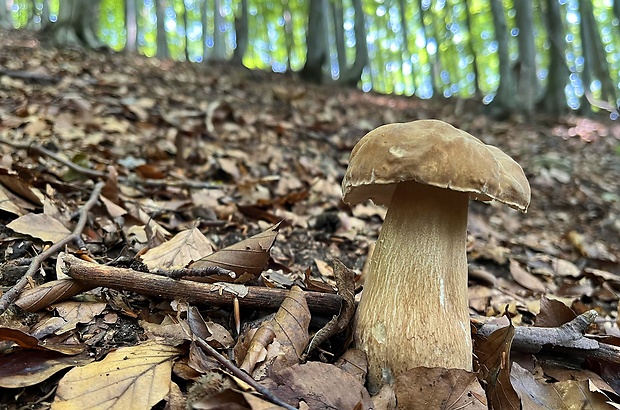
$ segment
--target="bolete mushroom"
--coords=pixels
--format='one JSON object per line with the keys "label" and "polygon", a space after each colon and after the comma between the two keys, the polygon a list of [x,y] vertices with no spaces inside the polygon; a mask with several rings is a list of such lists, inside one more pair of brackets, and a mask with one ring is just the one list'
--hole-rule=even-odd
{"label": "bolete mushroom", "polygon": [[366,134],[353,148],[348,168],[342,184],[344,202],[353,205],[370,198],[375,204],[388,206],[387,213],[369,264],[361,300],[356,313],[354,333],[356,345],[367,353],[369,362],[368,386],[371,394],[407,370],[417,366],[472,369],[472,349],[469,320],[466,245],[468,198],[485,201],[497,200],[526,213],[530,198],[530,187],[522,169],[515,161],[496,147],[485,144],[471,135],[440,120],[421,120],[412,122],[384,125]]}

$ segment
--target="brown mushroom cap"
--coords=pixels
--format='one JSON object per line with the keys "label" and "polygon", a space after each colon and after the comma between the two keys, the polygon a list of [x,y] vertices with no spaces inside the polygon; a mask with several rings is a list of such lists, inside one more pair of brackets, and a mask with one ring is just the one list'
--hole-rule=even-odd
{"label": "brown mushroom cap", "polygon": [[344,202],[354,205],[368,199],[379,205],[389,205],[397,183],[408,181],[415,181],[419,183],[466,193],[473,199],[484,201],[497,200],[523,212],[527,210],[531,194],[529,184],[521,167],[510,157],[494,146],[487,145],[468,133],[440,120],[421,120],[410,122],[384,125],[366,134],[353,148],[348,168],[342,183],[343,197]]}

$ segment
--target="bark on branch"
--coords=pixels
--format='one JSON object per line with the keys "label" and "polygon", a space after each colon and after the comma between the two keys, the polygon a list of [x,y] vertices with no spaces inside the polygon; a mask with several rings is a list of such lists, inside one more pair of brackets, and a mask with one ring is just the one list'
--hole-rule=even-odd
{"label": "bark on branch", "polygon": [[[277,309],[285,298],[289,291],[284,289],[277,289],[253,286],[247,286],[227,284],[208,284],[179,279],[175,279],[129,269],[113,267],[86,262],[68,254],[63,254],[59,259],[66,265],[62,268],[66,274],[76,280],[95,286],[101,286],[121,290],[131,291],[142,294],[168,299],[183,299],[191,303],[221,306],[232,306],[233,300],[236,296],[241,306],[260,309]],[[306,291],[304,295],[311,311],[326,314],[337,314],[340,310],[342,297],[334,294]],[[244,294],[239,294],[235,289],[242,289]]]}

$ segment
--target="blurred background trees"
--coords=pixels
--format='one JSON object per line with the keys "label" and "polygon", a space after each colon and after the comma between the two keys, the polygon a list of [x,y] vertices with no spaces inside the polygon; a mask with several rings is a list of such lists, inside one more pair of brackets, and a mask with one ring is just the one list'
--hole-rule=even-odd
{"label": "blurred background trees", "polygon": [[199,63],[211,60],[228,60],[255,69],[269,69],[277,72],[296,71],[306,80],[325,83],[332,81],[359,86],[364,90],[417,96],[421,98],[444,97],[481,98],[498,118],[516,112],[527,116],[540,111],[557,116],[577,109],[582,113],[604,110],[617,119],[620,99],[620,0],[243,0],[5,0],[0,8],[0,27],[39,30],[58,45],[76,45],[92,48],[107,46],[116,51],[138,52],[145,55]]}

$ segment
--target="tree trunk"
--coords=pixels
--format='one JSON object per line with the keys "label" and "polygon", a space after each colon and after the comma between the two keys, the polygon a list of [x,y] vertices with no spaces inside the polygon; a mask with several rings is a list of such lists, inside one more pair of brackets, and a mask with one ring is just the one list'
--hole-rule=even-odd
{"label": "tree trunk", "polygon": [[3,2],[0,2],[0,28],[4,29],[8,29],[12,28],[12,21],[11,17],[9,13],[9,10],[5,1],[1,1]]}
{"label": "tree trunk", "polygon": [[165,13],[167,5],[167,0],[155,0],[156,4],[156,18],[157,46],[156,57],[160,59],[165,59],[169,57],[169,53],[166,30],[165,27]]}
{"label": "tree trunk", "polygon": [[516,15],[516,23],[519,30],[518,36],[519,58],[520,62],[519,67],[519,72],[517,98],[519,105],[518,110],[529,118],[531,118],[534,108],[534,104],[538,87],[536,64],[536,49],[534,36],[533,13],[532,4],[530,0],[514,0]]}
{"label": "tree trunk", "polygon": [[565,35],[562,24],[562,19],[560,10],[560,6],[557,0],[546,0],[546,9],[545,18],[550,46],[550,61],[547,87],[542,102],[544,111],[554,116],[560,116],[568,113],[569,108],[566,101],[566,97],[565,88],[569,78],[570,72],[567,65],[565,56],[566,48]]}
{"label": "tree trunk", "polygon": [[[615,88],[611,78],[605,50],[598,31],[596,21],[593,14],[592,3],[589,1],[579,1],[579,11],[581,15],[580,24],[584,62],[584,75],[583,80],[584,93],[590,104],[609,111],[617,112],[617,97]],[[596,100],[592,94],[590,87],[594,78],[599,80],[601,84],[601,96],[602,100]]]}
{"label": "tree trunk", "polygon": [[125,50],[132,52],[136,51],[137,45],[137,13],[138,7],[137,0],[125,0],[125,24],[127,32]]}
{"label": "tree trunk", "polygon": [[340,74],[347,67],[347,63],[344,28],[344,22],[342,0],[332,0],[330,2],[332,9],[332,13],[334,28],[334,33],[338,64]]}
{"label": "tree trunk", "polygon": [[420,17],[420,22],[424,36],[425,45],[424,50],[427,55],[427,60],[429,64],[430,68],[430,81],[433,94],[437,89],[435,75],[435,69],[436,57],[437,49],[434,55],[431,55],[428,50],[429,40],[428,30],[424,20],[424,13],[423,4],[422,0],[418,0],[419,13]]}
{"label": "tree trunk", "polygon": [[214,0],[214,19],[213,42],[214,42],[212,59],[222,61],[226,59],[226,54],[224,33],[223,28],[225,24],[225,21],[221,13],[221,0]]}
{"label": "tree trunk", "polygon": [[474,76],[474,86],[475,84],[474,98],[478,98],[482,94],[480,88],[479,81],[480,83],[480,77],[477,65],[477,60],[476,55],[473,44],[472,37],[473,36],[471,28],[472,27],[470,10],[469,9],[469,0],[464,0],[465,10],[465,30],[468,34],[467,49],[468,54],[472,56],[473,59],[472,64],[472,68]]}
{"label": "tree trunk", "polygon": [[54,44],[62,46],[70,45],[95,49],[103,47],[103,44],[97,38],[96,31],[99,13],[100,0],[63,0],[60,4],[57,22],[48,25],[41,31],[42,37],[46,40],[51,40]]}
{"label": "tree trunk", "polygon": [[327,39],[327,0],[309,0],[309,13],[307,33],[306,37],[307,55],[305,64],[300,73],[300,77],[304,80],[317,83],[321,83],[323,79],[323,65],[328,62],[329,53]]}
{"label": "tree trunk", "polygon": [[294,46],[294,41],[293,32],[294,32],[292,15],[290,9],[288,0],[282,0],[282,12],[284,20],[285,40],[286,47],[287,53],[287,70],[290,71],[291,69],[291,64]]}
{"label": "tree trunk", "polygon": [[[405,0],[399,0],[399,5],[401,29],[403,39],[403,43],[405,50],[403,59],[407,61],[411,67],[411,82],[413,86],[412,93],[415,93],[417,86],[415,80],[415,71],[412,59],[410,40],[408,30],[408,22],[406,16],[406,5],[409,3]],[[406,90],[406,83],[405,88]]]}
{"label": "tree trunk", "polygon": [[495,37],[498,44],[499,72],[500,76],[499,85],[491,107],[491,115],[497,118],[504,118],[510,115],[514,109],[514,98],[516,91],[516,84],[513,71],[511,69],[508,38],[507,24],[501,0],[491,0],[491,9],[495,32]]}
{"label": "tree trunk", "polygon": [[233,55],[232,60],[234,63],[241,64],[248,46],[249,39],[248,0],[241,0],[239,11],[235,17],[234,28],[235,28],[236,46]]}
{"label": "tree trunk", "polygon": [[356,54],[354,62],[352,66],[344,71],[341,70],[341,76],[339,82],[349,85],[354,86],[360,81],[362,73],[365,67],[369,65],[368,47],[366,39],[365,18],[362,6],[361,0],[352,0],[355,15],[354,20],[354,31],[356,42]]}

